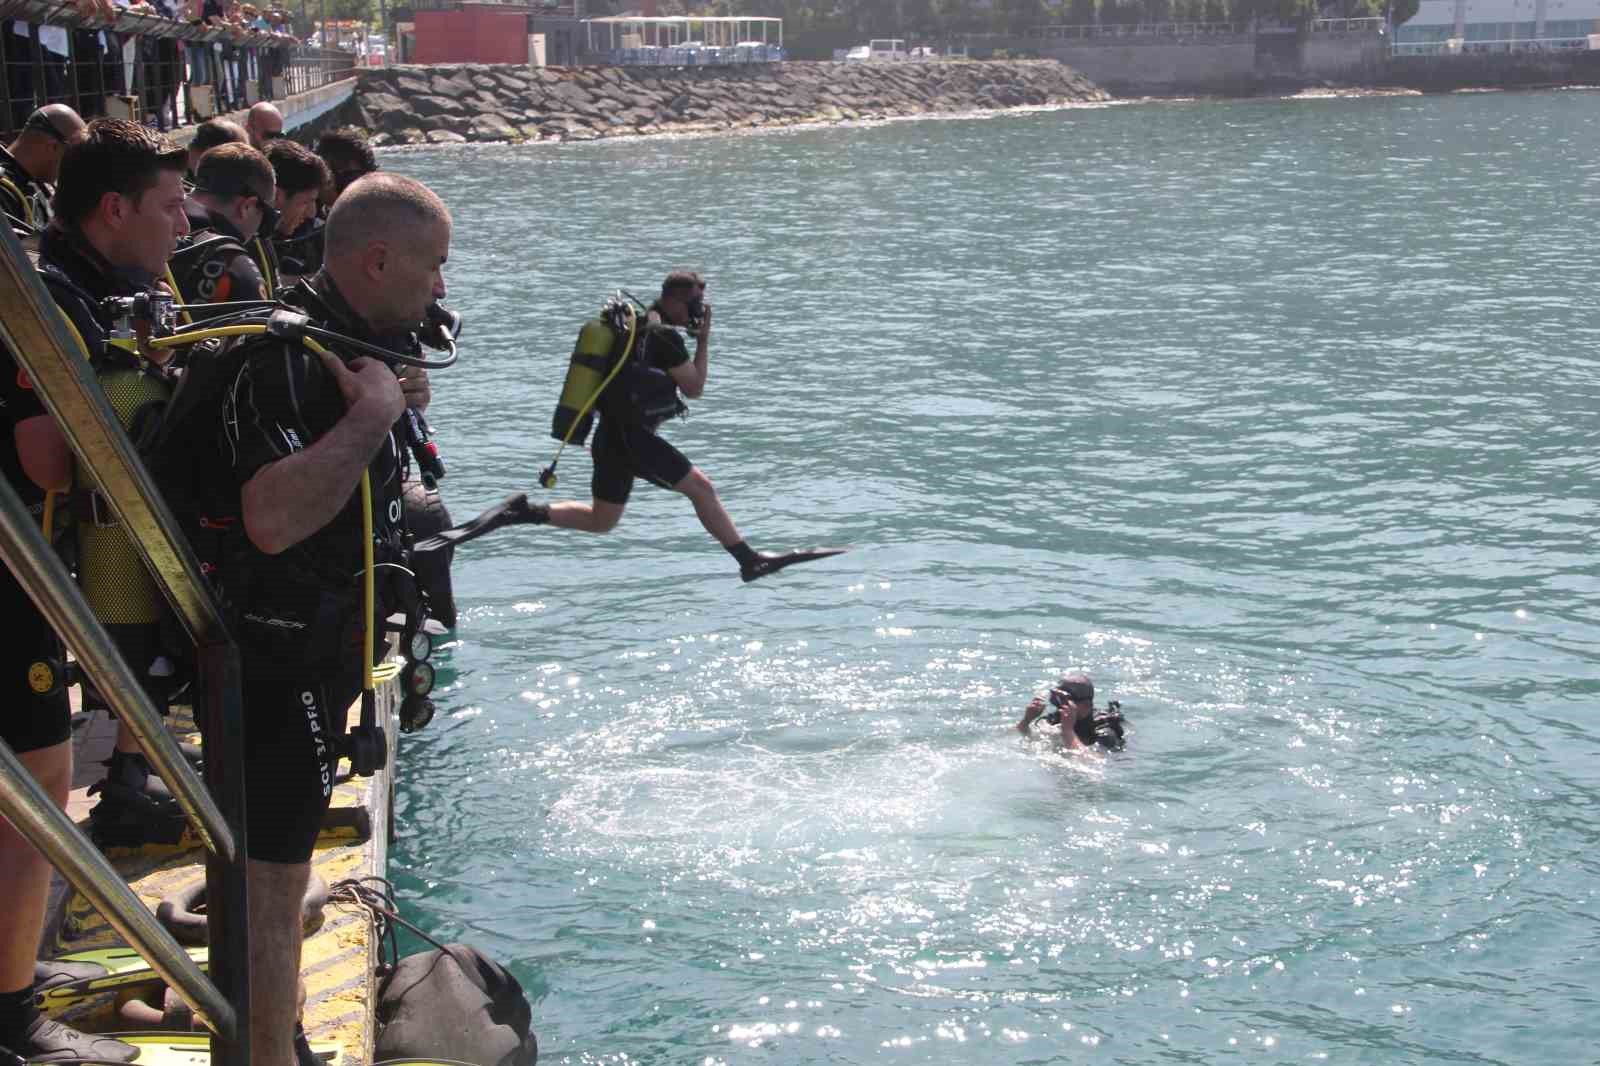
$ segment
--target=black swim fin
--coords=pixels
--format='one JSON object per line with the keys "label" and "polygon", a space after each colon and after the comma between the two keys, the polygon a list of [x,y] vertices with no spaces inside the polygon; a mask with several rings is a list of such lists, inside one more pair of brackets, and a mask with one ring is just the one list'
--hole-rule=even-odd
{"label": "black swim fin", "polygon": [[425,553],[463,544],[505,526],[527,524],[547,524],[550,518],[547,505],[530,503],[525,493],[519,493],[465,523],[440,532],[413,544],[413,553]]}
{"label": "black swim fin", "polygon": [[772,574],[793,565],[831,557],[845,553],[849,548],[813,548],[774,554],[768,553],[757,553],[755,560],[741,567],[741,579],[747,583]]}

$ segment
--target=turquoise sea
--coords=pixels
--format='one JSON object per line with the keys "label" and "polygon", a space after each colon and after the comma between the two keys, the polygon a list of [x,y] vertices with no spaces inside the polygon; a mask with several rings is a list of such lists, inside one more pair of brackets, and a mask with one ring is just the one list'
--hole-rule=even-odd
{"label": "turquoise sea", "polygon": [[[459,367],[436,376],[432,419],[449,467],[445,499],[461,519],[536,481],[553,450],[549,419],[577,328],[617,286],[644,296],[680,263],[705,271],[716,316],[709,390],[666,434],[711,476],[754,545],[852,544],[852,554],[746,586],[679,496],[644,486],[610,537],[516,528],[462,550],[454,579],[464,618],[441,662],[440,718],[402,743],[399,838],[390,866],[408,917],[439,938],[469,940],[511,965],[532,999],[545,1062],[570,1064],[1226,1062],[1558,1064],[1599,1062],[1600,585],[1595,560],[1599,390],[1594,233],[1600,222],[1600,96],[1562,93],[1132,105],[744,136],[386,153],[383,166],[428,180],[456,211],[448,283],[467,324]],[[1129,750],[1111,758],[1069,757],[1010,730],[1031,695],[1067,667],[1085,667],[1133,723]],[[588,496],[589,456],[568,451],[556,497]]]}

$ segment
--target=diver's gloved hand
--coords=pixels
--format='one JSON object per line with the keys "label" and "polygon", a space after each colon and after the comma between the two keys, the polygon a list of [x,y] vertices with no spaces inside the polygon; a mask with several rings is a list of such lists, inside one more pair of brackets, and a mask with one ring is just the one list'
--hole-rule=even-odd
{"label": "diver's gloved hand", "polygon": [[413,545],[413,553],[424,553],[462,544],[478,538],[504,526],[527,524],[541,525],[548,523],[550,515],[547,505],[530,503],[525,493],[519,493],[508,498],[499,505],[484,512],[472,520],[424,539]]}
{"label": "diver's gloved hand", "polygon": [[753,559],[741,565],[741,580],[747,583],[769,575],[796,564],[813,561],[842,554],[849,549],[843,548],[814,548],[802,550],[796,550],[785,553],[756,553]]}

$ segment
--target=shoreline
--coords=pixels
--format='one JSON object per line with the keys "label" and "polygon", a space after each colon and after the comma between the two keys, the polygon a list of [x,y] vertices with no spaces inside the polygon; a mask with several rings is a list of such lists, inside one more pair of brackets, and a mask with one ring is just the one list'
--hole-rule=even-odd
{"label": "shoreline", "polygon": [[543,143],[786,129],[917,118],[1001,114],[1020,110],[1107,104],[1112,97],[1078,72],[1053,61],[1019,60],[904,64],[759,64],[722,68],[660,68],[626,67],[540,68],[475,65],[380,68],[361,72],[355,94],[341,116],[369,132],[375,148],[466,143]]}
{"label": "shoreline", "polygon": [[1235,94],[1182,93],[1169,95],[1107,96],[1100,99],[963,110],[942,110],[910,113],[865,115],[853,118],[818,118],[809,120],[738,124],[722,126],[683,126],[621,132],[599,132],[595,136],[572,138],[555,137],[490,140],[453,139],[446,141],[405,144],[386,140],[374,148],[383,154],[401,153],[445,147],[559,145],[575,143],[712,139],[722,137],[746,137],[836,129],[867,129],[908,122],[991,120],[1068,111],[1169,104],[1236,103],[1401,98],[1523,92],[1600,91],[1600,83],[1539,86],[1470,87],[1430,91],[1401,86],[1375,87],[1307,87],[1294,91]]}
{"label": "shoreline", "polygon": [[1340,100],[1495,92],[1582,91],[1600,89],[1596,81],[1427,88],[1408,85],[1339,85],[1326,82],[1240,92],[1109,93],[1055,60],[1007,60],[912,64],[778,64],[723,68],[541,68],[476,65],[380,68],[362,72],[354,97],[340,110],[339,121],[367,130],[375,148],[384,151],[458,144],[548,144],[635,139],[696,138],[838,128],[864,128],[902,121],[986,119],[1057,111],[1165,103]]}

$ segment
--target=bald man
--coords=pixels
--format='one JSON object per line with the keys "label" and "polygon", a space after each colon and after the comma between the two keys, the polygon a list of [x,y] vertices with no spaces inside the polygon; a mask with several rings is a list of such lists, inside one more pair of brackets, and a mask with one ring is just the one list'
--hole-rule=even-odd
{"label": "bald man", "polygon": [[32,112],[16,138],[8,148],[0,148],[0,205],[14,229],[25,235],[38,234],[51,220],[49,203],[66,148],[84,141],[87,135],[85,122],[73,109],[63,104],[49,104]]}
{"label": "bald man", "polygon": [[276,106],[269,102],[262,101],[252,106],[247,115],[245,127],[251,146],[263,152],[269,142],[283,136],[284,122],[282,114]]}
{"label": "bald man", "polygon": [[[237,494],[241,532],[222,576],[231,602],[239,606],[239,640],[245,675],[248,918],[252,945],[250,1037],[253,1061],[261,1066],[293,1066],[302,905],[315,839],[331,796],[337,738],[346,732],[346,711],[360,691],[366,627],[359,592],[365,539],[360,485],[364,472],[371,482],[373,547],[379,574],[377,620],[401,608],[390,579],[406,562],[399,422],[407,406],[426,406],[427,376],[412,370],[402,381],[395,368],[354,348],[327,341],[330,352],[314,354],[296,340],[272,338],[244,351],[216,422],[214,482]],[[288,296],[316,325],[382,348],[414,351],[412,336],[430,303],[445,295],[442,271],[451,238],[451,216],[437,196],[412,178],[376,173],[351,184],[327,218],[325,267]]]}

